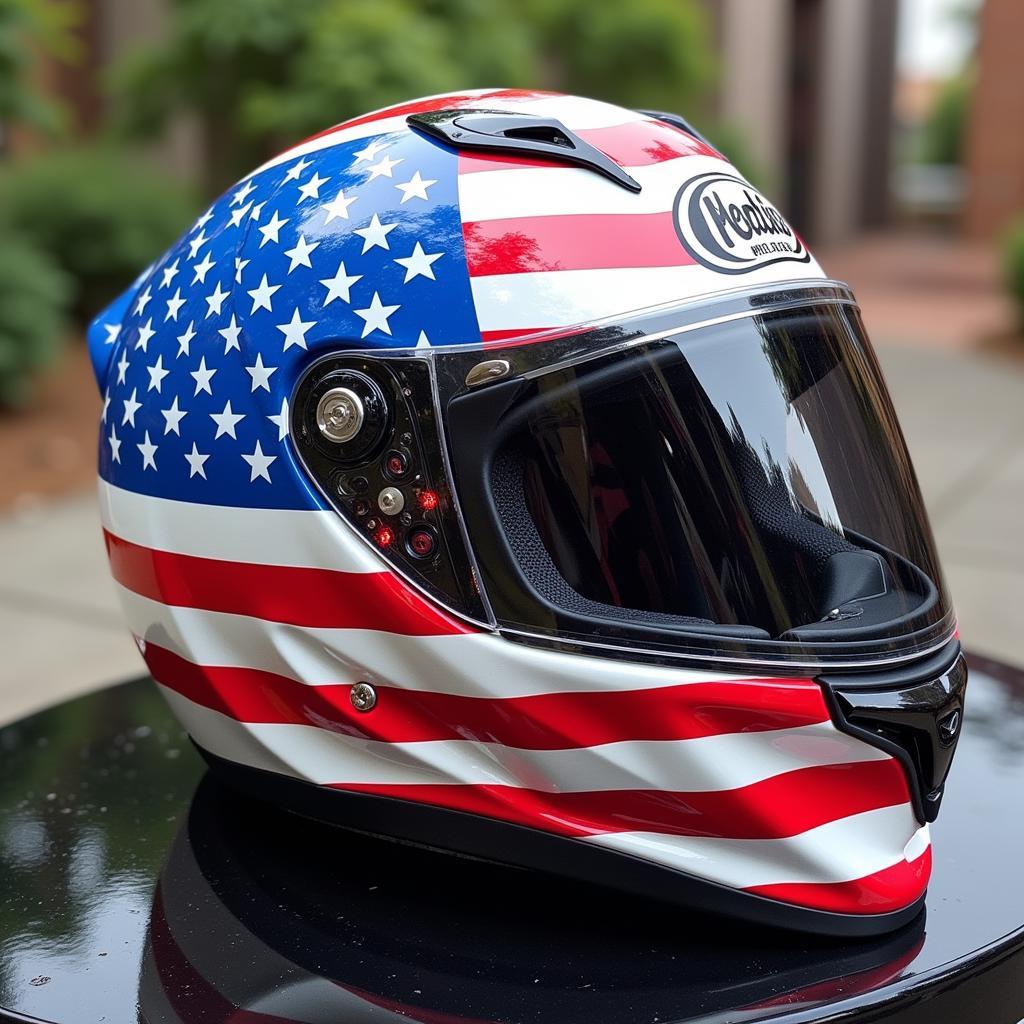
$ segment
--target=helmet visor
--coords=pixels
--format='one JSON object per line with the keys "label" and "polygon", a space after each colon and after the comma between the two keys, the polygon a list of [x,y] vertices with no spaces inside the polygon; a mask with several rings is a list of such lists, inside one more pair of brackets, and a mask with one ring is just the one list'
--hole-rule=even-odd
{"label": "helmet visor", "polygon": [[500,627],[545,637],[724,658],[756,654],[764,661],[860,663],[920,653],[949,636],[953,622],[922,500],[893,409],[855,307],[848,301],[783,302],[653,333],[623,328],[593,332],[590,342],[541,342],[507,350],[509,379],[455,395],[447,405],[447,429],[455,484],[482,585]]}

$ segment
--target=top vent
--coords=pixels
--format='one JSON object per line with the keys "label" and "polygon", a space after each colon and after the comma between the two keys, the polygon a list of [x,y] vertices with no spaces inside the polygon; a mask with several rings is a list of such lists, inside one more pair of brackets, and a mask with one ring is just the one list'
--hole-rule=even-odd
{"label": "top vent", "polygon": [[584,167],[599,173],[632,192],[641,192],[641,185],[610,157],[570,131],[559,120],[527,114],[462,108],[409,115],[407,122],[411,127],[457,148],[511,153],[522,156],[539,156]]}

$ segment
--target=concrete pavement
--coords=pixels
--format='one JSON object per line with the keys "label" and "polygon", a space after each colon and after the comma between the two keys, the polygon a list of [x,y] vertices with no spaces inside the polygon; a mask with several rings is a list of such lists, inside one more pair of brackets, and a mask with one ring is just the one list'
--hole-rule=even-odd
{"label": "concrete pavement", "polygon": [[[962,637],[970,648],[1012,661],[1024,661],[1019,637],[1024,631],[1024,537],[1021,520],[1024,506],[1024,370],[1019,365],[972,353],[884,344],[879,351],[918,472],[960,618]],[[94,495],[90,494],[35,507],[0,521],[0,722],[70,696],[142,672],[142,662],[120,617],[103,550]]]}

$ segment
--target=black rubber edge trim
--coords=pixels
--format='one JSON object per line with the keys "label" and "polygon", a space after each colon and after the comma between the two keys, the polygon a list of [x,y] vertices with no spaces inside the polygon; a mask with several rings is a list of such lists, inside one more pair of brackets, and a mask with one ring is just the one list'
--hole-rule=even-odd
{"label": "black rubber edge trim", "polygon": [[360,832],[532,869],[582,880],[670,904],[723,915],[762,926],[843,938],[865,938],[886,934],[914,920],[924,907],[924,895],[900,911],[868,915],[840,914],[795,906],[734,889],[626,854],[533,829],[467,813],[393,798],[328,788],[273,772],[228,761],[195,744],[215,775],[229,785],[255,799],[276,804],[295,813]]}

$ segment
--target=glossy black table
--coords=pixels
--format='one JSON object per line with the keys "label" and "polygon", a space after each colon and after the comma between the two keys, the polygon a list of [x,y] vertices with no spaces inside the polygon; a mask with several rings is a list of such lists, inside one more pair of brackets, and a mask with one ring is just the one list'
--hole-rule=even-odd
{"label": "glossy black table", "polygon": [[522,1022],[642,1024],[678,1021],[893,1021],[1017,1024],[1024,1008],[1024,672],[974,657],[966,724],[940,818],[934,829],[936,860],[925,915],[882,941],[837,942],[768,932],[665,908],[531,873],[386,843],[303,820],[236,796],[205,775],[202,764],[152,685],[143,679],[79,698],[0,730],[0,1020],[230,1024],[362,1024]]}

